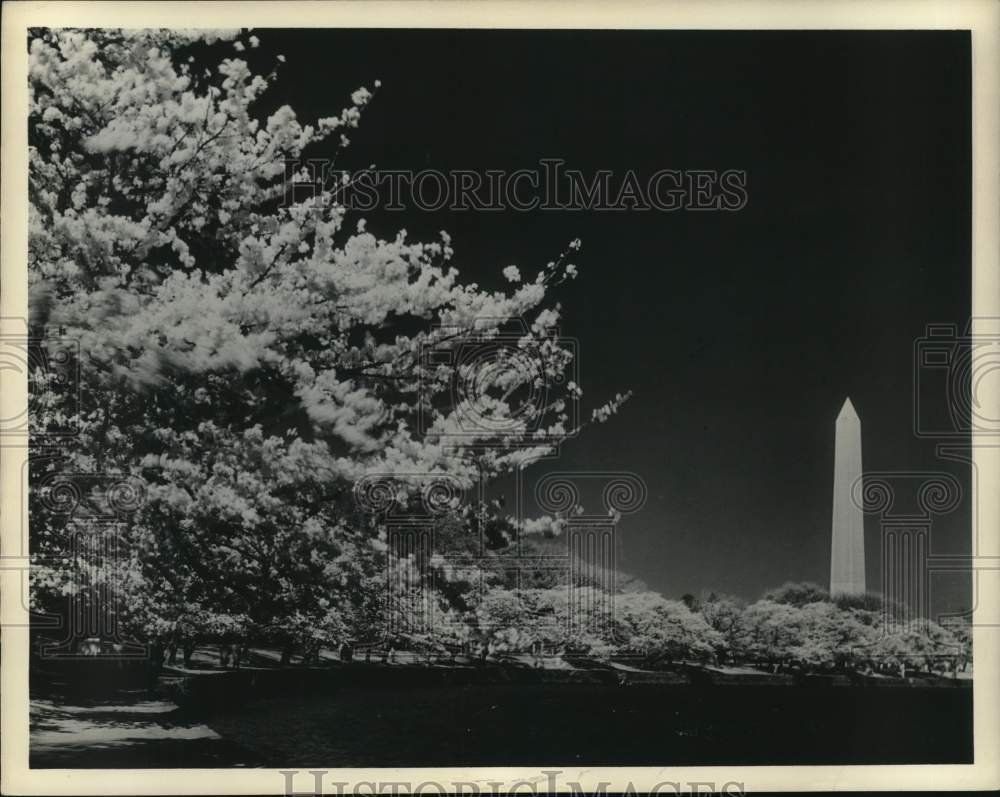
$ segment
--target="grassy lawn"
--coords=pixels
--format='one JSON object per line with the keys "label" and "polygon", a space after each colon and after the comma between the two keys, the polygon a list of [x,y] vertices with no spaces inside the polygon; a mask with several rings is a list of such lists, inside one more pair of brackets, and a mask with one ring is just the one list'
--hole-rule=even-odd
{"label": "grassy lawn", "polygon": [[836,763],[968,762],[971,755],[971,690],[762,687],[708,687],[641,685],[624,688],[590,685],[473,685],[467,686],[344,689],[337,694],[264,699],[212,716],[209,726],[277,766],[436,766],[570,763],[652,765]]}

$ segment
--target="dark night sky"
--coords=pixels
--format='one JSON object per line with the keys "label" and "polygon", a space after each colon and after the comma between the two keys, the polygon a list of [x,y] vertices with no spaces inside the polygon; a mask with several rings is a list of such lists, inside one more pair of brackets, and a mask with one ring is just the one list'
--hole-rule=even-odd
{"label": "dark night sky", "polygon": [[[338,112],[350,90],[379,78],[384,82],[339,166],[416,169],[536,169],[539,158],[559,158],[588,175],[601,168],[650,175],[660,169],[746,169],[749,203],[742,212],[387,212],[366,214],[371,232],[391,238],[401,226],[425,241],[444,228],[453,236],[457,264],[466,278],[499,288],[501,267],[515,262],[530,276],[577,235],[583,239],[579,280],[561,288],[565,334],[579,339],[586,412],[618,391],[635,390],[635,397],[617,418],[567,445],[558,462],[534,470],[633,470],[647,481],[650,498],[644,510],[622,522],[621,566],[669,596],[711,588],[751,597],[788,579],[828,582],[834,419],[849,394],[862,420],[865,470],[951,470],[968,486],[968,473],[935,457],[934,443],[913,435],[913,347],[928,322],[964,324],[970,312],[970,47],[964,32],[306,31],[258,31],[263,46],[243,55],[265,73],[277,52],[288,58],[269,104],[291,103],[303,121]],[[934,523],[934,553],[968,552],[969,502]],[[936,609],[969,606],[958,577],[932,582]],[[878,585],[878,520],[868,518],[869,585]]]}

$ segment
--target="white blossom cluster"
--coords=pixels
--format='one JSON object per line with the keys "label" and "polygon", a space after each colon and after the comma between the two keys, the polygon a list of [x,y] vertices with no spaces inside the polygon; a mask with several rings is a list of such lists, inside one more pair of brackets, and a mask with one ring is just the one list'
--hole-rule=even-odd
{"label": "white blossom cluster", "polygon": [[[82,401],[72,421],[80,433],[66,453],[75,468],[139,475],[151,488],[136,524],[131,574],[140,595],[133,609],[149,624],[195,622],[190,617],[247,617],[263,605],[273,614],[254,623],[298,622],[306,605],[335,626],[341,621],[325,589],[339,583],[361,595],[366,558],[378,555],[385,536],[360,538],[346,497],[352,484],[368,473],[391,474],[415,484],[445,473],[465,483],[531,464],[577,430],[567,404],[579,400],[580,388],[564,378],[573,356],[556,333],[561,311],[549,292],[578,271],[561,256],[529,280],[515,265],[503,269],[509,290],[489,290],[461,281],[448,235],[427,243],[411,242],[405,230],[384,238],[367,231],[362,219],[351,233],[335,186],[304,203],[282,204],[284,164],[313,151],[347,146],[374,91],[359,87],[343,110],[308,124],[287,104],[262,119],[254,108],[278,76],[283,56],[268,75],[255,74],[243,57],[214,56],[220,46],[239,55],[259,48],[258,36],[236,31],[34,30],[30,42],[29,262],[34,322],[58,326],[81,350]],[[478,376],[424,356],[500,337],[508,319],[525,319],[515,356],[473,396],[456,394],[454,385]],[[65,420],[66,406],[39,381],[37,426]],[[488,423],[470,433],[467,418],[475,414],[505,422],[502,436]],[[601,422],[615,411],[622,397],[594,414]],[[524,392],[544,394],[542,404],[523,404]]]}

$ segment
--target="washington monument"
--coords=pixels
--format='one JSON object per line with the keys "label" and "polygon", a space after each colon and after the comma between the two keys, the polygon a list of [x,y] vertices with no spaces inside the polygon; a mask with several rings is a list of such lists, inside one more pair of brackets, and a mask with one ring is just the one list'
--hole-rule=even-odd
{"label": "washington monument", "polygon": [[834,473],[830,594],[862,594],[866,592],[864,530],[862,509],[852,499],[852,487],[862,474],[861,423],[849,398],[845,402],[836,420],[835,460]]}

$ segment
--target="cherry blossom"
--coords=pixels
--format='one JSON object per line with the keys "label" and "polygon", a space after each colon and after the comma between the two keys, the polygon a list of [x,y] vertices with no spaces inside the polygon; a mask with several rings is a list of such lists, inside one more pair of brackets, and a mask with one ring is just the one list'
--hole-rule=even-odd
{"label": "cherry blossom", "polygon": [[[285,202],[286,163],[347,148],[381,82],[352,91],[343,109],[309,121],[285,104],[266,117],[258,113],[259,99],[274,88],[284,55],[267,75],[255,74],[241,55],[260,40],[235,30],[34,30],[29,44],[29,264],[33,323],[57,328],[79,348],[79,406],[53,381],[36,380],[35,430],[71,425],[78,432],[52,469],[87,470],[142,479],[146,501],[128,522],[129,621],[135,634],[212,634],[228,616],[241,629],[291,644],[339,634],[379,612],[375,585],[385,561],[384,529],[351,504],[351,486],[369,473],[394,476],[415,493],[430,479],[448,476],[467,486],[538,461],[581,430],[568,408],[583,395],[577,383],[566,384],[574,353],[558,335],[561,311],[552,293],[577,271],[565,257],[580,250],[579,239],[528,281],[515,265],[502,269],[509,289],[492,291],[462,280],[449,237],[413,242],[404,230],[382,237],[348,216],[335,183],[308,200]],[[471,346],[488,349],[510,339],[513,356],[492,376],[447,361]],[[69,544],[58,535],[59,521],[40,506],[32,521],[53,557]],[[594,411],[588,423],[609,420],[628,394]],[[36,585],[62,583],[40,574]]]}

